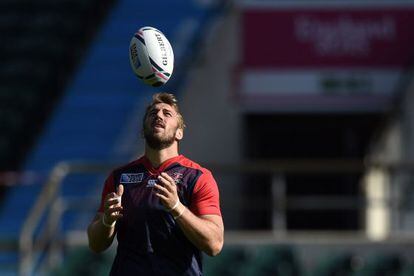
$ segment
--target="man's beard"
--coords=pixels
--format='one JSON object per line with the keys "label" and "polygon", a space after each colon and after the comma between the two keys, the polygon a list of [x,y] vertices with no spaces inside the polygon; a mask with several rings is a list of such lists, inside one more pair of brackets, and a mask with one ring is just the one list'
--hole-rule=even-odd
{"label": "man's beard", "polygon": [[166,134],[168,135],[165,137],[158,137],[153,133],[151,128],[145,126],[144,131],[144,137],[148,146],[153,149],[156,150],[161,150],[169,147],[173,144],[175,140],[175,136],[174,134],[170,135]]}

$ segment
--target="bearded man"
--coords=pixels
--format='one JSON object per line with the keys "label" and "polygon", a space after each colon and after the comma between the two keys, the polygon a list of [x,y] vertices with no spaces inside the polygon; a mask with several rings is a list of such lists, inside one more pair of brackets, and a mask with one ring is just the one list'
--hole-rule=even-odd
{"label": "bearded man", "polygon": [[202,251],[211,256],[218,255],[223,246],[224,237],[224,229],[219,202],[219,190],[211,172],[198,164],[179,154],[179,143],[183,138],[185,124],[174,95],[166,93],[156,93],[147,108],[143,120],[143,134],[145,141],[145,152],[143,156],[132,162],[112,171],[106,180],[103,189],[101,202],[98,212],[88,228],[89,248],[95,252],[105,251],[117,236],[118,243],[117,252],[109,275],[202,275]]}

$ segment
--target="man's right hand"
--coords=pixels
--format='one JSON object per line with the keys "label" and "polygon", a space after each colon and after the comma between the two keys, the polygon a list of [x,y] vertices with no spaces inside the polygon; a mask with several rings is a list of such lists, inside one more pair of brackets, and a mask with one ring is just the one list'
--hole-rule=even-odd
{"label": "man's right hand", "polygon": [[118,186],[117,193],[113,192],[107,195],[105,198],[103,218],[106,224],[111,225],[117,220],[123,216],[121,212],[123,208],[121,204],[121,200],[124,190],[124,188],[122,184]]}

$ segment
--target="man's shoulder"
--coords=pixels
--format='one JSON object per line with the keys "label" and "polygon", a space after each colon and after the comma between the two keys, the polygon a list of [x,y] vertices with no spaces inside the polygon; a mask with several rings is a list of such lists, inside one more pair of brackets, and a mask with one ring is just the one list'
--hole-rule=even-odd
{"label": "man's shoulder", "polygon": [[203,174],[207,174],[211,175],[211,171],[205,167],[194,161],[182,155],[179,163],[183,166],[194,169],[198,170]]}

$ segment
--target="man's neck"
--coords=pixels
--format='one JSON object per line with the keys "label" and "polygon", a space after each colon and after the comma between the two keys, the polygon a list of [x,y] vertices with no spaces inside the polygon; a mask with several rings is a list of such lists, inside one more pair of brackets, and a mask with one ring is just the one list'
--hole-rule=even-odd
{"label": "man's neck", "polygon": [[145,150],[145,155],[148,159],[154,168],[158,168],[161,164],[167,160],[172,158],[178,156],[178,150],[176,146],[170,147],[160,150],[155,150],[146,145]]}

